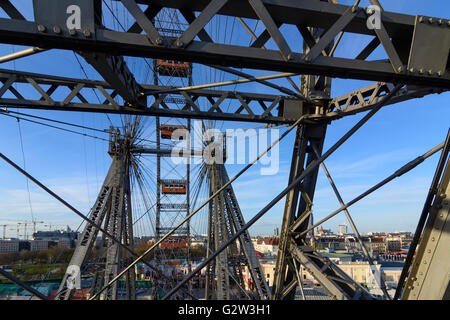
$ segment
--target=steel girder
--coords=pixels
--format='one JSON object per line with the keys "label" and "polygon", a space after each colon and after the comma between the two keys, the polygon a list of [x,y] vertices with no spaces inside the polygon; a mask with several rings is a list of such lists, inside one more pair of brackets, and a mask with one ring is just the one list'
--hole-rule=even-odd
{"label": "steel girder", "polygon": [[[239,237],[240,245],[245,256],[245,264],[247,265],[250,272],[257,291],[258,299],[265,300],[270,298],[270,290],[269,288],[255,250],[249,233],[246,231]],[[231,219],[235,230],[241,230],[245,224],[244,218],[231,185],[224,190],[225,195],[224,196],[228,210],[231,215]],[[221,176],[221,185],[225,184],[229,181],[229,177],[223,164],[218,166]]]}
{"label": "steel girder", "polygon": [[[287,101],[293,101],[301,105],[301,101],[285,96],[239,92],[199,89],[187,91],[177,99],[167,94],[161,95],[155,94],[149,96],[148,108],[135,108],[117,101],[117,91],[105,81],[87,80],[0,69],[0,105],[18,108],[114,113],[190,118],[281,124],[286,123],[293,123],[296,119],[289,115],[285,116],[281,110]],[[315,120],[326,119],[331,120],[369,110],[386,95],[391,92],[393,85],[389,83],[375,83],[340,97],[332,99],[325,108],[316,113],[312,112],[308,117]],[[396,103],[425,96],[429,94],[439,94],[446,91],[442,89],[428,87],[406,86],[391,99],[388,104]],[[168,90],[173,88],[151,85],[140,85],[145,89],[160,91]],[[230,104],[229,111],[222,110],[221,105],[230,100],[239,101],[239,104]],[[198,99],[202,99],[210,105],[206,110],[202,110],[197,103]],[[97,96],[103,97],[103,101],[98,101]]]}
{"label": "steel girder", "polygon": [[[328,108],[325,112],[327,118],[331,120],[369,110],[385,96],[393,90],[395,86],[392,83],[378,82],[370,85],[347,94],[333,99],[328,103]],[[386,105],[390,105],[409,100],[423,97],[430,94],[440,94],[447,91],[439,88],[423,87],[410,85],[406,85],[393,96]]]}
{"label": "steel girder", "polygon": [[[0,70],[0,80],[3,84],[0,89],[0,105],[24,108],[77,111],[117,113],[184,118],[192,118],[269,123],[288,123],[296,120],[278,116],[279,106],[286,100],[293,100],[289,97],[264,94],[211,90],[190,90],[185,92],[176,99],[170,94],[158,94],[150,95],[147,108],[137,108],[119,104],[116,100],[117,91],[106,82],[76,79],[38,74],[5,70]],[[165,90],[173,88],[151,85],[142,85],[143,88],[156,91]],[[209,107],[203,111],[196,102],[203,97],[202,104],[208,103]],[[240,103],[230,104],[229,111],[221,110],[221,105],[228,105],[230,99]],[[104,101],[99,101],[97,96],[101,97]]]}
{"label": "steel girder", "polygon": [[[255,298],[265,300],[269,298],[270,294],[269,288],[264,276],[263,271],[259,262],[248,231],[246,231],[238,238],[240,246],[235,242],[232,243],[207,265],[207,269],[206,299],[212,299],[216,298],[220,300]],[[208,238],[207,255],[223,245],[239,230],[245,225],[244,219],[232,187],[228,186],[218,196],[211,201],[210,211],[208,221],[209,226],[208,231]],[[217,192],[229,179],[223,164],[214,164],[207,167],[208,174],[210,178],[210,183],[211,193]],[[254,298],[245,291],[245,285],[242,272],[243,266],[247,266],[256,289]],[[239,289],[237,293],[232,290],[233,286],[232,283],[235,283]]]}
{"label": "steel girder", "polygon": [[[364,9],[320,1],[296,0],[253,0],[249,1],[233,0],[194,1],[184,0],[157,1],[143,0],[121,0],[135,22],[145,33],[121,32],[107,29],[88,21],[77,30],[70,31],[63,22],[67,17],[66,8],[61,5],[58,12],[52,7],[48,9],[61,14],[53,18],[36,15],[35,21],[23,21],[10,11],[12,18],[0,18],[0,41],[4,43],[54,48],[92,52],[102,52],[109,55],[172,59],[176,60],[228,66],[280,71],[389,82],[398,82],[450,89],[450,74],[447,61],[450,44],[450,22],[445,19],[399,14],[382,11],[380,29],[375,31],[367,27],[368,15]],[[260,20],[267,29],[249,46],[244,46],[240,43],[223,44],[205,40],[205,26],[217,15],[223,15]],[[158,8],[173,8],[192,13],[199,13],[179,38],[175,40],[161,36],[149,17],[135,3],[149,4]],[[352,33],[373,36],[373,41],[355,58],[338,58],[322,54],[324,49],[340,32]],[[305,54],[293,51],[300,39],[288,39],[277,26],[285,24],[297,27],[306,43],[312,39],[307,28],[322,28],[324,32],[320,40],[312,44],[311,52]],[[380,43],[384,49],[388,61],[365,61],[369,55]],[[86,15],[101,16],[101,6],[86,8]],[[268,50],[261,48],[269,39],[273,39],[279,50]],[[35,0],[38,10],[45,10],[48,2]],[[86,0],[77,0],[70,3],[86,6]]]}
{"label": "steel girder", "polygon": [[[427,201],[420,221],[426,222],[422,231],[420,222],[410,249],[408,256],[399,285],[398,292],[402,292],[401,300],[450,300],[450,252],[448,246],[450,239],[450,160],[449,156],[450,146],[450,130],[440,159],[433,183],[430,189],[430,202]],[[404,275],[408,275],[406,281],[402,282]]]}
{"label": "steel girder", "polygon": [[[306,245],[303,239],[297,240],[296,244],[293,243],[292,232],[292,225],[300,216],[307,217],[301,225],[297,226],[296,230],[306,229],[312,212],[311,208],[314,195],[316,181],[318,173],[318,168],[304,179],[303,183],[290,191],[286,196],[285,207],[281,229],[276,268],[278,271],[275,276],[272,294],[272,298],[276,300],[281,299],[293,299],[295,293],[296,285],[286,292],[286,289],[295,278],[295,270],[289,267],[288,260],[292,259],[290,251],[294,249],[297,245],[302,246]],[[326,130],[326,124],[318,125],[302,126],[297,130],[291,166],[291,170],[289,178],[289,184],[302,173],[302,172],[316,157],[312,149],[308,145],[312,143],[316,144],[317,149],[321,152]]]}
{"label": "steel girder", "polygon": [[[131,204],[127,163],[124,155],[113,155],[113,161],[94,205],[90,213],[89,217],[98,225],[104,224],[104,228],[115,238],[119,240],[125,245],[132,249],[133,247],[133,238]],[[117,243],[107,238],[103,234],[100,249],[99,259],[101,266],[94,276],[92,286],[91,295],[117,275],[121,268],[129,262],[130,256],[123,252]],[[88,256],[90,251],[95,244],[99,230],[88,223],[84,229],[78,242],[74,253],[69,264],[70,267],[75,266],[81,270]],[[70,299],[74,292],[74,288],[69,288],[67,282],[68,278],[72,275],[72,269],[69,268],[60,285],[56,299],[66,300]],[[135,299],[135,279],[134,270],[130,270],[126,275],[126,299]],[[105,300],[117,300],[117,281],[106,290],[102,297]]]}

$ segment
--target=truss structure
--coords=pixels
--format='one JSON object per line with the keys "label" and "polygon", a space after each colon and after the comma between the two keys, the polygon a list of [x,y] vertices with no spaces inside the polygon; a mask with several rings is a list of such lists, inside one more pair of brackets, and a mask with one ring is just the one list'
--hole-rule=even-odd
{"label": "truss structure", "polygon": [[[0,105],[7,107],[146,115],[160,117],[191,118],[292,125],[289,130],[296,129],[288,186],[246,224],[231,185],[235,178],[229,179],[222,165],[209,166],[210,187],[207,258],[168,293],[165,298],[170,298],[203,268],[207,268],[206,297],[220,299],[243,298],[241,267],[248,266],[256,286],[255,296],[260,299],[294,299],[298,288],[303,291],[298,264],[310,271],[333,299],[374,299],[367,291],[344,274],[336,265],[313,250],[306,241],[306,234],[318,224],[312,224],[312,207],[319,166],[383,106],[450,90],[450,20],[420,15],[414,16],[384,11],[378,0],[369,0],[380,12],[379,27],[370,27],[368,21],[374,12],[361,7],[358,0],[353,6],[340,5],[337,0],[163,0],[115,0],[134,22],[128,30],[120,31],[102,24],[103,9],[101,0],[33,0],[34,20],[28,20],[9,0],[3,0],[0,5],[9,18],[0,18],[0,42],[33,47],[2,59],[6,61],[52,49],[76,50],[105,80],[95,81],[0,69]],[[449,256],[445,241],[448,237],[448,141],[406,165],[359,197],[346,204],[328,217],[345,210],[347,218],[352,221],[346,208],[381,186],[413,168],[430,156],[443,149],[440,164],[415,237],[415,245],[422,241],[416,257],[410,252],[395,299],[442,298],[448,297],[449,280],[438,275],[437,269],[448,273]],[[208,88],[231,84],[223,83],[183,87],[139,84],[125,63],[123,56],[173,60],[202,64],[242,77],[234,83],[254,82],[279,90],[281,95],[216,90]],[[130,212],[125,153],[113,147],[113,163],[90,217],[97,223],[105,221],[105,228],[128,246],[132,247],[132,231],[127,217]],[[249,238],[248,228],[286,196],[274,286],[270,292]],[[248,45],[233,39],[228,43],[214,42],[206,27],[217,16],[234,17],[244,25],[246,21],[256,21],[265,27],[258,36],[247,29],[254,40]],[[128,256],[122,257],[117,246],[105,239],[105,271],[98,278],[105,299],[117,298],[116,278],[122,273],[117,270]],[[367,114],[326,153],[323,148],[327,128],[334,120],[363,112]],[[186,22],[186,27],[174,37],[155,27],[154,20],[163,9],[175,10]],[[366,38],[369,42],[356,57],[335,57],[335,52],[343,36],[351,34]],[[340,97],[331,97],[332,78],[369,80],[375,83]],[[82,241],[72,260],[74,265],[81,266],[98,230],[88,224],[82,234]],[[294,91],[275,85],[267,80],[290,77],[301,74],[301,88]],[[67,7],[75,4],[83,13],[78,27],[67,25]],[[234,68],[274,71],[283,73],[260,77],[255,77]],[[87,89],[97,91],[105,100],[96,103],[85,93]],[[69,299],[72,292],[62,282],[58,298]],[[374,50],[381,50],[386,59],[369,61]],[[134,291],[130,280],[126,295],[133,299]],[[157,146],[158,159],[169,153]],[[229,99],[234,107],[226,111],[223,103]],[[65,92],[65,98],[55,98],[56,90]],[[341,198],[330,176],[325,168],[336,195]],[[240,290],[237,296],[231,289],[235,283]],[[207,101],[207,107],[201,109],[199,101]],[[134,146],[141,151],[149,150],[141,146]],[[133,279],[133,274],[128,272],[127,279]],[[351,222],[356,235],[360,234]]]}

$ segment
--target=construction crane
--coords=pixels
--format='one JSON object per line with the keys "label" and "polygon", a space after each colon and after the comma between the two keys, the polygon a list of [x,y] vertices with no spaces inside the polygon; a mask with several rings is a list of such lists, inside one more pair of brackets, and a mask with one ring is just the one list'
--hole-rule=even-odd
{"label": "construction crane", "polygon": [[6,227],[11,225],[5,224],[2,225],[0,225],[2,228],[3,226],[3,235],[2,239],[5,240],[6,238]]}

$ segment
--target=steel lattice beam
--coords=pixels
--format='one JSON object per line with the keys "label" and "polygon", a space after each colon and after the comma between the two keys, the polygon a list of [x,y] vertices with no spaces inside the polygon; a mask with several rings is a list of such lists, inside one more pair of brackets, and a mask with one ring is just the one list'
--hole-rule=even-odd
{"label": "steel lattice beam", "polygon": [[[361,8],[351,13],[351,7],[322,1],[292,0],[261,0],[250,3],[238,0],[218,1],[190,1],[184,0],[158,1],[140,0],[139,3],[165,8],[188,10],[199,14],[178,39],[165,38],[151,27],[150,19],[143,14],[137,14],[129,5],[127,8],[138,24],[145,30],[144,34],[109,30],[88,20],[79,30],[72,30],[71,34],[64,23],[67,16],[66,9],[62,4],[48,9],[56,13],[60,10],[60,17],[53,18],[36,15],[36,21],[26,21],[8,18],[0,19],[0,41],[6,43],[72,50],[76,48],[81,51],[94,52],[101,52],[111,55],[118,55],[170,59],[219,65],[281,71],[337,77],[412,84],[450,88],[450,75],[447,62],[450,45],[450,25],[448,20],[386,12],[382,13],[381,20],[382,30],[375,32],[367,28],[367,13]],[[204,32],[203,28],[215,15],[223,15],[260,20],[268,29],[268,37],[273,39],[281,51],[263,49],[259,46],[244,46],[240,43],[221,44],[212,42],[195,40],[198,34]],[[372,36],[382,44],[389,61],[367,61],[360,58],[368,54],[359,55],[357,59],[352,57],[338,58],[317,53],[331,41],[334,35],[341,31]],[[291,51],[295,46],[291,44],[277,26],[282,24],[323,29],[328,33],[311,48],[311,54],[307,54]],[[90,16],[101,15],[100,8],[86,5],[86,0],[77,0],[70,3],[86,7],[84,14]],[[48,2],[35,0],[36,7],[43,11]],[[433,54],[425,54],[424,49]],[[60,28],[54,31],[55,24]]]}
{"label": "steel lattice beam", "polygon": [[[283,114],[279,108],[287,101],[291,101],[301,104],[302,102],[287,96],[201,89],[189,90],[185,92],[192,102],[187,103],[185,96],[176,97],[164,95],[149,95],[147,108],[134,108],[127,105],[122,105],[116,101],[117,91],[106,82],[100,81],[79,79],[0,69],[0,105],[21,108],[94,112],[134,114],[141,115],[155,115],[173,117],[268,123],[292,123],[296,120],[291,116]],[[307,116],[313,119],[331,120],[369,110],[387,94],[392,90],[393,85],[389,83],[375,83],[343,96],[331,100],[326,108],[319,113]],[[444,92],[445,90],[437,88],[406,86],[391,99],[389,104],[417,98],[432,94]],[[232,105],[227,112],[221,105],[228,105],[230,100],[239,101],[238,97],[245,102],[251,113],[250,115],[241,103]],[[192,108],[188,106],[202,98],[210,105],[206,109]],[[140,85],[144,88],[153,91],[161,91],[173,89],[169,87],[150,85]],[[67,92],[64,97],[56,96],[57,89]],[[92,90],[104,100],[100,102],[92,94]],[[41,97],[36,99],[36,93]],[[31,86],[33,90],[26,90]]]}

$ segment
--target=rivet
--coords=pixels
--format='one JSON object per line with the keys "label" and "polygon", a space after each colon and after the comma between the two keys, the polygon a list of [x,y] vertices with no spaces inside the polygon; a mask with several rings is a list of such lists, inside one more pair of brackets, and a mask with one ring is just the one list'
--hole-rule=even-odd
{"label": "rivet", "polygon": [[443,20],[441,19],[439,19],[438,22],[439,25],[442,25],[443,24]]}
{"label": "rivet", "polygon": [[434,236],[433,238],[432,236],[431,241],[433,241],[434,243],[435,239]]}
{"label": "rivet", "polygon": [[434,21],[433,18],[429,18],[428,21],[430,24],[433,24]]}
{"label": "rivet", "polygon": [[423,23],[424,20],[422,16],[420,16],[419,19],[419,23]]}
{"label": "rivet", "polygon": [[163,44],[163,39],[160,37],[159,36],[156,40],[156,44],[159,45]]}
{"label": "rivet", "polygon": [[69,33],[71,36],[75,36],[77,33],[75,29],[71,29],[70,28]]}
{"label": "rivet", "polygon": [[176,44],[177,47],[182,47],[183,46],[183,42],[179,39],[177,39],[175,44]]}
{"label": "rivet", "polygon": [[61,33],[61,28],[58,26],[54,26],[53,29],[54,33],[59,34]]}
{"label": "rivet", "polygon": [[424,70],[422,69],[420,69],[419,72],[420,74],[424,74]]}
{"label": "rivet", "polygon": [[412,73],[416,72],[415,71],[415,69],[414,68],[410,68],[409,72],[410,71]]}
{"label": "rivet", "polygon": [[431,71],[430,69],[428,72],[429,75],[432,75],[433,73],[432,69]]}
{"label": "rivet", "polygon": [[45,32],[46,31],[46,27],[42,25],[38,25],[38,31],[41,32]]}
{"label": "rivet", "polygon": [[91,34],[90,30],[86,29],[83,31],[83,33],[85,37],[90,37],[91,35]]}

